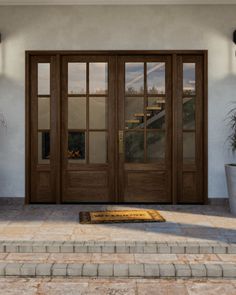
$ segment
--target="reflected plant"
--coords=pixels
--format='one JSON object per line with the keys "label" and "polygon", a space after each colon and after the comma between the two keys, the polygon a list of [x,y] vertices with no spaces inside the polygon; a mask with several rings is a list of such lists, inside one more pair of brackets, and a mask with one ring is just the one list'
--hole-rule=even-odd
{"label": "reflected plant", "polygon": [[233,153],[235,153],[236,151],[236,108],[235,106],[228,114],[229,124],[231,130],[231,134],[228,137],[229,145]]}
{"label": "reflected plant", "polygon": [[7,122],[5,117],[3,113],[1,111],[0,114],[0,127],[2,127],[6,129],[7,129]]}

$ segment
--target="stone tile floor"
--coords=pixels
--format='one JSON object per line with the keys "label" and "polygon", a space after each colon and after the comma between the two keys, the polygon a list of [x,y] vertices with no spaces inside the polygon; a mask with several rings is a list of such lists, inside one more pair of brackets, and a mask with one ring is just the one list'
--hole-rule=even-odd
{"label": "stone tile floor", "polygon": [[[49,240],[59,241],[76,240],[87,241],[91,240],[104,241],[122,241],[126,240],[135,241],[147,241],[221,241],[233,243],[236,242],[236,217],[230,214],[227,206],[216,206],[178,205],[174,206],[170,205],[33,205],[27,206],[15,205],[1,206],[0,207],[0,240]],[[137,209],[141,208],[146,209],[158,209],[168,222],[162,223],[119,224],[81,225],[78,221],[78,214],[80,211],[99,210],[114,210],[131,209],[129,208]]]}
{"label": "stone tile floor", "polygon": [[[236,217],[230,214],[226,206],[209,206],[125,205],[36,205],[26,206],[17,205],[6,206],[0,205],[0,240],[55,241],[87,241],[91,240],[102,241],[161,241],[188,242],[195,241],[202,242],[211,241],[216,242],[220,241],[232,243],[236,243]],[[56,294],[77,295],[167,295],[178,294],[185,295],[193,295],[197,294],[206,295],[216,294],[229,295],[236,295],[236,280],[192,279],[185,280],[167,279],[94,279],[82,278],[25,278],[0,278],[0,295],[52,295]],[[0,261],[13,262],[30,262],[85,263],[114,263],[124,262],[129,263],[167,263],[171,262],[186,263],[236,263],[236,254],[123,254],[87,253],[30,253],[0,253]],[[102,225],[81,225],[78,221],[78,211],[101,210],[119,210],[131,208],[158,209],[166,219],[167,223],[116,224]]]}
{"label": "stone tile floor", "polygon": [[191,279],[187,280],[180,279],[176,280],[172,279],[162,279],[156,280],[148,279],[66,279],[60,278],[56,279],[44,278],[0,278],[0,294],[5,295],[65,295],[124,295],[196,295],[194,294],[209,295],[221,294],[224,295],[236,295],[236,280],[218,280],[210,279],[206,280],[202,279],[195,280]]}

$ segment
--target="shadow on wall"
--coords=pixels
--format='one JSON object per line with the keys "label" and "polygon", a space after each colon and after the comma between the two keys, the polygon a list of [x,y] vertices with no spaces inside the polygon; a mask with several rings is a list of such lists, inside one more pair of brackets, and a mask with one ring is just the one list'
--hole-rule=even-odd
{"label": "shadow on wall", "polygon": [[16,196],[16,191],[18,191],[18,196],[23,195],[24,187],[24,132],[22,128],[24,129],[24,112],[21,111],[24,109],[24,100],[22,100],[22,92],[24,93],[23,87],[18,80],[12,78],[7,75],[6,63],[5,38],[2,34],[2,41],[0,44],[0,122],[0,193],[0,197],[8,196],[9,197]]}

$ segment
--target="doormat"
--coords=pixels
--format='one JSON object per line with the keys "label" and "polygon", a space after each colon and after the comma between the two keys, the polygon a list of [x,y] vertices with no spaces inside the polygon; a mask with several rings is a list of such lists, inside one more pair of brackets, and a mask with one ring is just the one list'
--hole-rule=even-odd
{"label": "doormat", "polygon": [[133,223],[154,222],[165,222],[165,220],[160,214],[157,210],[121,210],[119,211],[104,211],[84,212],[80,212],[79,215],[79,219],[81,224],[92,224],[113,223]]}

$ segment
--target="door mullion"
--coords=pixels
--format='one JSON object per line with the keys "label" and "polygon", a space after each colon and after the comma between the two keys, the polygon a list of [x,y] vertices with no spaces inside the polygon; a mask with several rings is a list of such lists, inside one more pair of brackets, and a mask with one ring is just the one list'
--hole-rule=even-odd
{"label": "door mullion", "polygon": [[146,164],[147,160],[147,123],[146,108],[148,104],[147,91],[147,64],[148,63],[144,62],[144,161]]}
{"label": "door mullion", "polygon": [[86,65],[86,163],[89,164],[89,62],[87,62]]}

